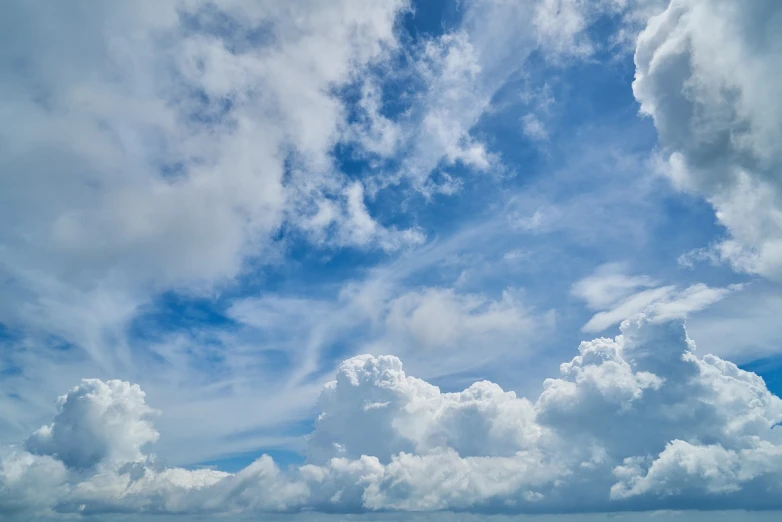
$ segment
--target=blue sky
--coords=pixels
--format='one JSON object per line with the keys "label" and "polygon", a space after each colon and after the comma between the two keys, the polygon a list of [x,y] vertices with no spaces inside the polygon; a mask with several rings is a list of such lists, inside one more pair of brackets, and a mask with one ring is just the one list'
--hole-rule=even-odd
{"label": "blue sky", "polygon": [[[725,509],[781,509],[762,492],[778,489],[782,472],[782,364],[778,318],[782,310],[781,105],[772,85],[782,78],[775,25],[782,13],[775,1],[623,0],[299,1],[283,4],[245,0],[215,3],[194,1],[115,5],[81,0],[55,6],[13,2],[1,23],[0,248],[0,511],[22,517],[97,516],[120,512],[141,519],[164,513],[383,512],[569,513]],[[434,469],[465,480],[429,483]]]}

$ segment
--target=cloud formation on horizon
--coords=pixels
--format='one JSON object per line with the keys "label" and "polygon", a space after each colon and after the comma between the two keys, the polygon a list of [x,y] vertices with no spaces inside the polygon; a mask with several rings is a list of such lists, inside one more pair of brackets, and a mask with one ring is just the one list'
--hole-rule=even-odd
{"label": "cloud formation on horizon", "polygon": [[214,513],[323,511],[352,512],[369,510],[515,512],[525,513],[681,509],[782,509],[782,463],[782,400],[769,392],[761,378],[713,355],[698,357],[681,320],[659,322],[640,314],[623,322],[620,336],[583,342],[576,357],[560,366],[560,377],[545,380],[541,395],[533,402],[483,380],[458,393],[442,393],[438,387],[406,374],[398,357],[361,355],[344,361],[317,401],[320,413],[308,441],[306,464],[284,471],[266,454],[239,472],[165,467],[148,449],[159,437],[150,420],[155,413],[139,386],[116,380],[85,379],[58,400],[58,412],[51,424],[41,427],[20,446],[4,448],[0,465],[0,513]]}

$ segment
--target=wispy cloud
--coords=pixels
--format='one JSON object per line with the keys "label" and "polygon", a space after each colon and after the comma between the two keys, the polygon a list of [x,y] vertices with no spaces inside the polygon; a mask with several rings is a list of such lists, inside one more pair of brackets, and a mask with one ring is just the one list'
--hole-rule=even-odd
{"label": "wispy cloud", "polygon": [[625,273],[626,268],[621,264],[614,263],[600,266],[595,273],[575,283],[571,294],[585,301],[588,307],[594,310],[599,310],[581,329],[586,332],[599,332],[617,324],[633,314],[644,312],[653,321],[668,321],[672,319],[685,317],[690,313],[700,311],[721,300],[731,293],[742,289],[742,285],[736,284],[723,288],[713,288],[698,282],[681,290],[675,285],[662,285],[647,276],[630,276]]}

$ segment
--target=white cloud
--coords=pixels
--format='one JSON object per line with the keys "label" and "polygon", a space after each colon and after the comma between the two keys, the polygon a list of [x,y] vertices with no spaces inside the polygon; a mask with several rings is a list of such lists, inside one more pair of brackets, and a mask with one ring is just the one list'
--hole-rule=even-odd
{"label": "white cloud", "polygon": [[367,245],[377,241],[382,248],[391,251],[396,250],[405,245],[415,245],[423,243],[425,238],[421,231],[412,229],[400,232],[394,229],[389,230],[379,226],[377,222],[371,217],[364,203],[364,195],[363,186],[356,181],[345,189],[347,204],[347,214],[344,220],[344,224],[340,227],[340,241],[347,245]]}
{"label": "white cloud", "polygon": [[[521,449],[533,447],[542,432],[535,424],[532,403],[502,390],[491,382],[479,382],[460,393],[442,394],[439,389],[424,381],[406,375],[398,358],[391,356],[376,357],[364,355],[343,362],[337,373],[337,380],[327,385],[319,400],[318,408],[321,412],[310,440],[308,458],[314,464],[327,464],[331,458],[357,459],[364,455],[374,456],[384,465],[401,452],[423,455],[438,454],[446,447],[463,457],[478,456],[511,456]],[[366,426],[368,431],[351,430],[350,426]]]}
{"label": "white cloud", "polygon": [[782,296],[778,285],[756,283],[748,284],[745,290],[733,294],[709,309],[707,313],[694,315],[688,322],[688,330],[700,341],[711,347],[715,354],[742,364],[761,359],[772,358],[782,349],[782,333],[778,327],[778,319],[782,314]]}
{"label": "white cloud", "polygon": [[[96,453],[96,463],[87,470],[69,466],[59,458],[74,455],[71,438],[53,437],[43,456],[17,449],[5,452],[0,464],[0,510],[7,513],[46,511],[95,513],[115,511],[134,512],[225,513],[301,510],[469,510],[513,512],[571,512],[585,509],[614,510],[687,508],[779,508],[782,440],[777,424],[782,420],[782,400],[768,392],[762,379],[712,355],[697,357],[681,321],[658,322],[639,315],[623,322],[620,337],[583,342],[575,359],[562,365],[560,378],[546,380],[542,393],[535,403],[484,380],[459,393],[442,393],[438,388],[404,373],[400,360],[392,356],[359,356],[341,363],[336,380],[325,387],[317,404],[321,412],[309,441],[307,464],[283,473],[266,455],[238,473],[160,467],[152,455],[138,453],[138,449],[155,438],[146,423],[150,412],[139,389],[125,383],[86,381],[65,396],[51,429],[72,426],[89,441],[99,439],[107,450]],[[129,438],[120,425],[139,435]],[[82,399],[86,407],[71,407]]]}
{"label": "white cloud", "polygon": [[[10,3],[0,31],[0,67],[3,73],[0,135],[8,151],[0,161],[0,248],[3,297],[0,301],[0,322],[26,337],[14,345],[13,363],[26,368],[25,375],[13,379],[1,404],[3,433],[15,436],[40,423],[49,397],[85,373],[139,381],[181,412],[193,412],[200,403],[221,416],[219,402],[208,395],[221,386],[240,396],[232,404],[245,406],[254,392],[242,362],[257,370],[260,358],[244,340],[229,345],[237,354],[203,346],[198,335],[165,335],[151,346],[140,347],[128,335],[128,326],[154,297],[170,291],[213,296],[265,262],[278,263],[285,246],[274,241],[280,231],[301,233],[318,246],[378,248],[389,252],[422,242],[424,236],[417,227],[384,227],[372,213],[373,179],[347,179],[334,165],[334,145],[345,142],[359,143],[363,153],[410,159],[404,170],[426,177],[442,162],[461,162],[483,171],[497,165],[497,157],[471,130],[497,90],[545,39],[536,37],[533,3],[483,1],[463,4],[464,24],[452,33],[409,50],[416,74],[427,81],[415,95],[413,115],[387,115],[381,74],[396,64],[398,16],[409,8],[408,2],[255,2],[236,0],[215,4],[188,0],[105,8],[88,2],[44,8],[24,2]],[[225,356],[224,373],[210,380],[196,370],[199,354]],[[442,172],[424,190],[458,191],[460,180]],[[312,390],[289,390],[289,411],[299,412]],[[352,107],[337,92],[348,85],[362,88],[358,107]],[[565,39],[580,26],[568,24],[559,35]],[[362,113],[356,125],[349,124],[350,108]],[[301,375],[317,360],[315,348]],[[515,330],[505,328],[504,348]],[[188,355],[186,343],[199,347]],[[549,55],[571,52],[560,47]],[[209,342],[237,341],[226,337]]]}
{"label": "white cloud", "polygon": [[67,477],[67,469],[61,461],[51,457],[38,457],[25,452],[9,451],[5,448],[0,454],[0,513],[11,515],[28,512],[32,509],[36,509],[42,512],[47,512],[56,501],[60,494]]}
{"label": "white cloud", "polygon": [[[15,434],[47,410],[48,398],[73,382],[74,373],[140,380],[150,389],[167,379],[178,382],[176,388],[160,386],[185,412],[185,390],[205,377],[191,370],[197,356],[182,354],[182,339],[165,336],[174,346],[139,347],[128,327],[157,296],[168,292],[211,297],[261,265],[279,262],[285,245],[276,240],[280,231],[305,236],[318,246],[394,250],[421,243],[423,236],[418,228],[384,227],[366,208],[361,185],[352,184],[334,165],[333,146],[346,137],[347,103],[337,91],[368,76],[366,71],[385,59],[397,43],[396,22],[409,5],[405,1],[263,2],[236,0],[217,3],[186,0],[130,4],[112,10],[88,1],[47,7],[21,2],[9,2],[0,27],[0,70],[4,79],[0,92],[0,138],[6,151],[0,161],[0,276],[0,322],[16,336],[9,356],[25,373],[8,386],[20,399],[5,397],[1,409],[15,413],[2,423],[3,437]],[[166,357],[149,356],[147,349],[165,351]],[[200,401],[203,387],[188,400]],[[165,361],[156,367],[149,358]]]}
{"label": "white cloud", "polygon": [[430,288],[420,292],[410,292],[396,298],[388,304],[388,314],[385,322],[392,331],[411,335],[422,349],[449,347],[457,340],[468,336],[467,343],[472,345],[480,339],[487,343],[492,334],[520,333],[533,329],[528,316],[510,291],[505,291],[500,299],[495,301],[479,295],[459,294],[449,289]]}
{"label": "white cloud", "polygon": [[537,117],[533,114],[527,114],[522,117],[522,129],[525,136],[534,141],[544,141],[548,139],[548,133],[544,123]]}
{"label": "white cloud", "polygon": [[[20,1],[9,7],[2,35],[4,76],[1,135],[8,149],[2,164],[2,278],[8,281],[0,308],[0,320],[9,325],[28,327],[59,336],[87,350],[103,369],[121,370],[122,358],[107,350],[140,304],[156,293],[171,290],[203,293],[232,280],[244,270],[246,258],[271,257],[273,236],[283,225],[304,230],[320,240],[338,235],[338,244],[390,250],[421,241],[420,231],[388,230],[367,214],[360,196],[333,167],[332,149],[344,130],[345,106],[334,90],[353,81],[397,44],[394,29],[398,14],[408,7],[403,1],[365,3],[348,1],[283,4],[234,1],[216,7],[194,2],[164,2],[107,9],[89,4],[45,8]],[[221,31],[221,24],[232,24],[232,31]]]}
{"label": "white cloud", "polygon": [[777,145],[782,137],[782,106],[775,86],[782,80],[782,64],[778,58],[782,43],[777,29],[782,20],[780,4],[774,0],[751,2],[673,0],[663,13],[651,19],[639,38],[635,55],[636,77],[633,87],[642,111],[653,118],[661,144],[668,158],[668,175],[678,187],[704,196],[714,207],[718,220],[726,227],[730,237],[715,247],[715,254],[740,271],[759,274],[774,279],[782,278],[782,189],[779,184],[782,156]]}
{"label": "white cloud", "polygon": [[672,319],[685,317],[689,314],[707,308],[733,292],[741,290],[742,285],[730,285],[724,288],[712,288],[699,282],[681,290],[675,285],[661,286],[648,276],[630,276],[625,274],[625,265],[610,263],[597,268],[595,273],[575,283],[570,291],[573,295],[585,301],[588,307],[593,310],[599,310],[581,329],[586,332],[599,332],[619,323],[625,318],[637,313],[644,312],[651,320],[664,322]]}
{"label": "white cloud", "polygon": [[297,367],[286,377],[288,386],[307,378],[333,369],[338,362],[328,358],[327,353],[334,344],[342,346],[341,355],[365,352],[376,354],[391,354],[402,358],[421,375],[427,378],[446,377],[494,363],[502,357],[524,357],[537,338],[554,326],[553,312],[541,312],[526,305],[520,291],[508,287],[497,297],[439,287],[407,287],[392,278],[379,274],[376,278],[355,282],[344,287],[339,296],[332,300],[288,299],[270,296],[260,299],[249,299],[235,303],[230,312],[232,317],[250,328],[250,334],[260,335],[268,347],[292,353]]}
{"label": "white cloud", "polygon": [[646,276],[629,276],[624,273],[627,269],[623,264],[609,263],[601,266],[596,269],[595,273],[580,280],[573,285],[572,294],[586,302],[587,306],[593,309],[604,309],[626,298],[640,288],[646,288],[657,286],[656,282]]}
{"label": "white cloud", "polygon": [[84,379],[81,384],[59,399],[59,411],[52,424],[41,427],[25,443],[25,449],[33,454],[53,456],[70,468],[88,469],[100,464],[113,465],[143,460],[141,448],[156,441],[159,435],[146,418],[155,412],[145,404],[145,395],[139,386],[116,380],[105,382],[95,379]]}
{"label": "white cloud", "polygon": [[620,481],[611,488],[611,498],[626,498],[642,495],[665,495],[696,494],[722,495],[740,492],[745,484],[770,475],[776,475],[782,467],[782,448],[770,443],[759,443],[753,448],[736,451],[726,449],[719,445],[695,445],[679,440],[675,440],[667,445],[665,449],[644,472],[637,459],[628,459],[624,465],[617,467],[615,473]]}
{"label": "white cloud", "polygon": [[[460,184],[446,173],[456,163],[478,172],[501,172],[505,169],[500,156],[490,151],[487,144],[472,132],[482,116],[491,108],[492,98],[515,75],[522,71],[531,53],[538,51],[553,62],[588,57],[595,49],[587,33],[589,26],[603,14],[621,15],[623,29],[636,26],[646,11],[639,6],[650,2],[627,2],[620,0],[589,2],[577,0],[538,0],[526,2],[510,2],[502,0],[470,0],[461,3],[462,21],[458,28],[425,42],[410,74],[427,87],[394,126],[378,110],[376,94],[370,85],[364,92],[364,119],[358,127],[371,130],[373,151],[380,154],[402,153],[404,159],[399,173],[385,173],[376,180],[379,188],[406,179],[427,196],[437,193],[451,194],[461,189]],[[531,139],[544,140],[548,134],[543,124],[535,115],[529,114],[522,121],[522,128]]]}

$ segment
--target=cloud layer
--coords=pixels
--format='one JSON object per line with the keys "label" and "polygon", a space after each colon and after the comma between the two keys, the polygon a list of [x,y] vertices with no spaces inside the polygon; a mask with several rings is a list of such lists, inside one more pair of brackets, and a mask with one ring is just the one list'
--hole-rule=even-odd
{"label": "cloud layer", "polygon": [[406,375],[398,357],[360,355],[344,361],[317,401],[320,412],[309,440],[306,464],[283,471],[266,455],[234,475],[210,469],[165,468],[148,450],[158,437],[149,420],[154,413],[138,386],[119,381],[84,380],[59,400],[55,421],[33,433],[21,447],[5,448],[0,467],[0,510],[6,513],[63,512],[227,513],[261,511],[464,510],[486,512],[565,512],[684,508],[782,508],[779,495],[782,491],[782,400],[767,391],[763,379],[713,355],[698,357],[681,321],[659,322],[639,314],[623,322],[617,339],[600,338],[580,344],[578,356],[561,365],[559,378],[547,379],[536,402],[521,398],[489,381],[477,382],[462,392],[444,393],[428,382]]}

